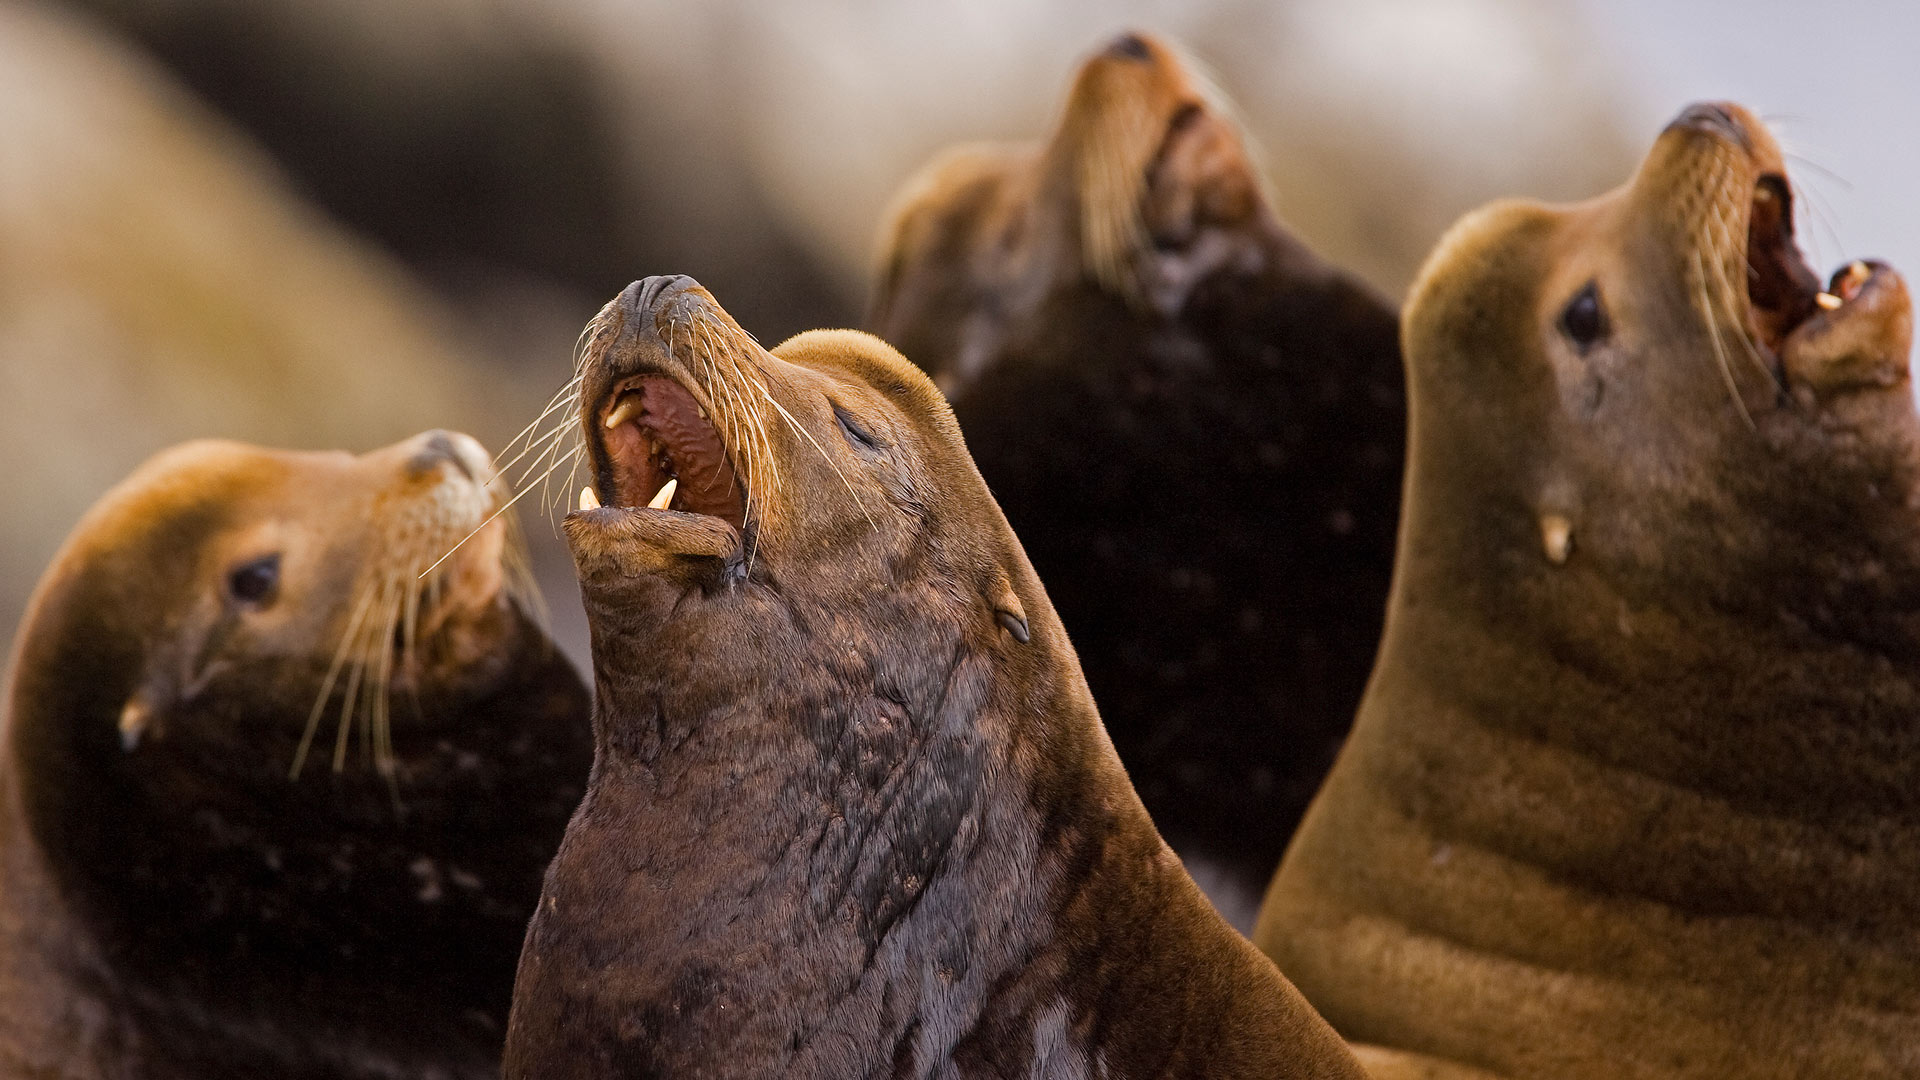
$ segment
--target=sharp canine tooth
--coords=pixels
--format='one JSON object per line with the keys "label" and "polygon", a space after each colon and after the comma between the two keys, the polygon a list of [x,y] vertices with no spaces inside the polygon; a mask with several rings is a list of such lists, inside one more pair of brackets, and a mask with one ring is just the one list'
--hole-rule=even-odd
{"label": "sharp canine tooth", "polygon": [[677,478],[670,478],[648,504],[649,509],[666,509],[677,489]]}
{"label": "sharp canine tooth", "polygon": [[587,511],[600,508],[601,504],[590,486],[583,488],[580,494],[578,506],[580,511]]}
{"label": "sharp canine tooth", "polygon": [[1839,308],[1844,304],[1841,298],[1830,293],[1822,292],[1816,295],[1815,300],[1820,307],[1827,310],[1834,310]]}
{"label": "sharp canine tooth", "polygon": [[612,412],[608,414],[604,422],[606,428],[613,429],[628,421],[640,411],[642,398],[636,394],[629,394],[622,397]]}
{"label": "sharp canine tooth", "polygon": [[1847,267],[1846,282],[1853,284],[1863,283],[1871,274],[1871,270],[1864,262],[1854,261]]}

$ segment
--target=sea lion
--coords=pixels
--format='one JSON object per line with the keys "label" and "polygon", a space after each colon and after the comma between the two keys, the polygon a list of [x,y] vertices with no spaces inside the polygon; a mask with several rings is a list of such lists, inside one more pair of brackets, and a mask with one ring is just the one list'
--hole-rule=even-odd
{"label": "sea lion", "polygon": [[1920,435],[1908,373],[1912,311],[1901,276],[1881,263],[1852,263],[1823,288],[1794,245],[1791,185],[1768,130],[1738,105],[1698,105],[1671,122],[1626,187],[1578,206],[1499,202],[1467,217],[1439,243],[1408,302],[1405,336],[1412,410],[1406,513],[1382,652],[1351,738],[1274,879],[1255,937],[1344,1035],[1399,1056],[1393,1075],[1450,1075],[1445,1062],[1511,1077],[1887,1077],[1920,1072],[1920,628]]}
{"label": "sea lion", "polygon": [[581,423],[595,482],[565,521],[593,634],[596,758],[588,790],[550,869],[519,969],[503,1074],[509,1078],[664,1076],[1032,1076],[1184,1077],[1361,1076],[1349,1052],[1271,965],[1214,912],[1152,827],[1106,737],[1065,633],[1019,544],[970,461],[950,411],[931,381],[887,345],[859,331],[809,331],[766,353],[690,278],[636,281],[591,326],[580,383]]}
{"label": "sea lion", "polygon": [[[0,760],[0,1077],[480,1077],[497,1075],[513,969],[544,870],[591,763],[586,690],[509,588],[506,519],[493,519],[492,462],[464,435],[430,432],[371,454],[281,452],[231,442],[193,442],[159,454],[104,497],[80,523],[39,585],[17,639]],[[422,581],[426,567],[469,533],[471,538]]]}
{"label": "sea lion", "polygon": [[888,228],[871,325],[946,386],[977,463],[1028,550],[1070,630],[1117,748],[1150,812],[1176,849],[1221,861],[1244,889],[1245,922],[1347,729],[1373,659],[1390,576],[1404,440],[1404,410],[1396,312],[1369,287],[1318,259],[1275,219],[1231,114],[1164,42],[1128,33],[1085,62],[1047,145],[959,149],[934,164],[904,194]]}

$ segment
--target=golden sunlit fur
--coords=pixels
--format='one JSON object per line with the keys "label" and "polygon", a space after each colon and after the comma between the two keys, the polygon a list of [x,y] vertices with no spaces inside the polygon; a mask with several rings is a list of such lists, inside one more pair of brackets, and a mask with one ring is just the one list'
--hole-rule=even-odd
{"label": "golden sunlit fur", "polygon": [[1881,265],[1826,299],[1793,245],[1782,156],[1763,126],[1743,108],[1695,105],[1667,127],[1626,187],[1577,206],[1503,202],[1469,216],[1443,239],[1415,285],[1404,318],[1411,423],[1405,509],[1384,640],[1352,734],[1274,879],[1254,935],[1339,1031],[1367,1044],[1378,1077],[1643,1078],[1911,1077],[1920,1063],[1920,949],[1911,904],[1920,887],[1920,747],[1912,720],[1920,698],[1920,428],[1907,376],[1912,311],[1898,273]]}
{"label": "golden sunlit fur", "polygon": [[[913,325],[917,307],[955,302],[977,291],[1001,296],[1002,303],[1035,299],[1063,269],[1127,300],[1136,310],[1176,311],[1200,266],[1224,257],[1233,246],[1195,243],[1210,228],[1244,226],[1269,205],[1230,107],[1196,62],[1166,40],[1130,33],[1082,64],[1057,125],[1045,143],[969,145],[948,150],[907,183],[894,201],[880,233],[878,286],[871,324],[884,335],[896,324]],[[943,380],[951,376],[936,349],[911,348],[915,361]]]}

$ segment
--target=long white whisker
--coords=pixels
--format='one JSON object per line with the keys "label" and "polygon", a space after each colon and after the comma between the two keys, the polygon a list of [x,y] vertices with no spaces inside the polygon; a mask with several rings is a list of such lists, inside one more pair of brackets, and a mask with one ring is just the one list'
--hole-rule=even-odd
{"label": "long white whisker", "polygon": [[878,532],[878,525],[867,510],[864,503],[843,472],[819,443],[765,388],[756,382],[755,386],[772,407],[781,415],[792,430],[802,436],[812,445],[841,481],[855,501],[873,529]]}
{"label": "long white whisker", "polygon": [[[350,668],[336,733],[336,742],[332,762],[332,770],[337,773],[343,771],[349,735],[353,729],[352,718],[356,714],[355,707],[358,703],[358,694],[366,668],[367,654],[356,640],[356,646],[359,653]],[[384,601],[385,589],[382,585],[381,596]],[[367,629],[375,625],[368,622]]]}
{"label": "long white whisker", "polygon": [[[532,491],[533,487],[525,487],[515,494],[446,552],[420,573],[419,577],[424,578],[456,552],[462,546]],[[579,454],[583,448],[578,445],[549,467],[549,474]]]}
{"label": "long white whisker", "polygon": [[1700,252],[1697,247],[1693,254],[1697,285],[1714,353],[1729,394],[1742,418],[1750,429],[1758,430],[1741,397],[1721,341],[1717,320],[1708,297],[1707,282]]}
{"label": "long white whisker", "polygon": [[316,734],[319,720],[325,709],[338,676],[357,637],[360,624],[371,606],[378,590],[370,584],[363,592],[352,613],[309,716],[303,736],[299,744],[289,772],[289,780],[297,780]]}
{"label": "long white whisker", "polygon": [[[1736,288],[1728,278],[1727,257],[1713,259],[1713,265],[1725,314],[1729,320],[1738,323],[1739,315],[1735,308]],[[1777,389],[1779,385],[1778,377],[1764,359],[1751,339],[1750,331],[1743,327],[1738,337],[1746,354],[1768,382]],[[1734,246],[1721,209],[1716,207],[1708,223],[1715,231],[1727,256],[1741,249]],[[1708,317],[1713,318],[1713,313],[1709,310]]]}

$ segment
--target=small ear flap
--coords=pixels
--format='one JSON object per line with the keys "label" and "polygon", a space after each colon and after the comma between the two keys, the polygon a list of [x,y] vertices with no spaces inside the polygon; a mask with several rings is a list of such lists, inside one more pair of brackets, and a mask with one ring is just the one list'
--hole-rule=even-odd
{"label": "small ear flap", "polygon": [[1023,607],[1004,568],[996,571],[993,583],[988,592],[987,600],[994,613],[995,621],[1021,644],[1030,642],[1030,629]]}

